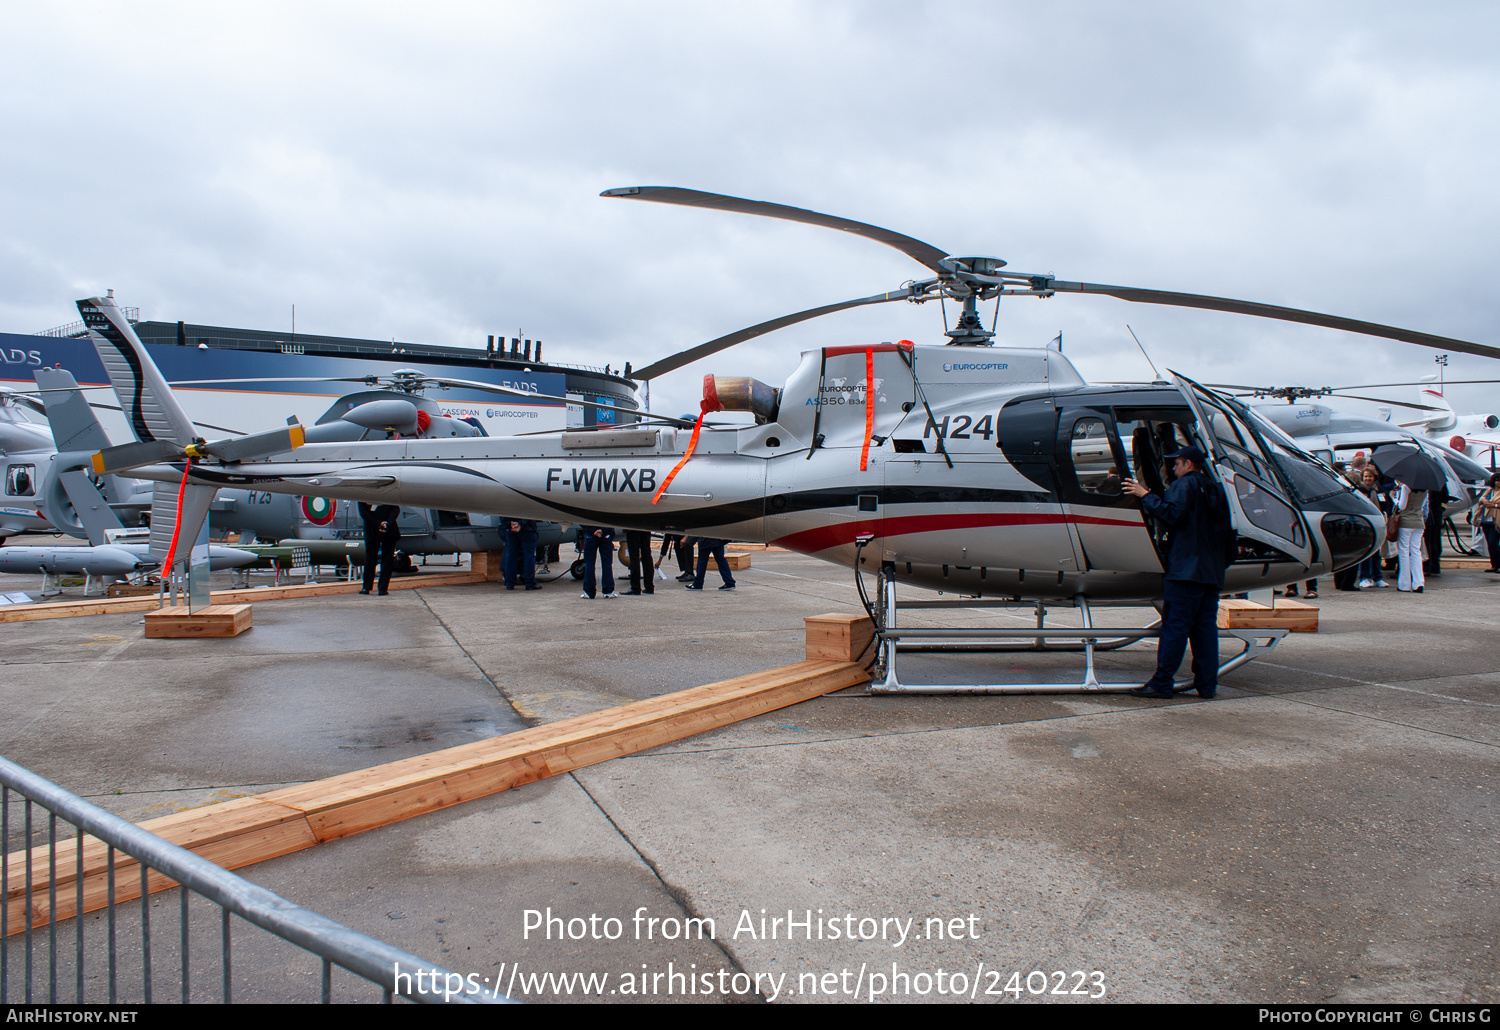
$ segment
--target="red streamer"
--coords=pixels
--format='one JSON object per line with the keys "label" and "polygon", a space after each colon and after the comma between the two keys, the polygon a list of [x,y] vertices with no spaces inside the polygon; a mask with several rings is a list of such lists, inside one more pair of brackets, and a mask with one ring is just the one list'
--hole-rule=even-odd
{"label": "red streamer", "polygon": [[673,480],[689,460],[695,449],[707,410],[706,402],[696,422],[687,448],[683,457],[666,477],[652,499],[652,504],[656,505]]}
{"label": "red streamer", "polygon": [[865,349],[866,363],[866,388],[865,392],[866,408],[866,421],[864,438],[861,455],[860,470],[865,472],[868,467],[868,456],[873,431],[875,395],[874,386],[873,363],[874,349]]}
{"label": "red streamer", "polygon": [[170,577],[172,565],[180,534],[185,491],[191,466],[190,461],[185,464],[183,479],[179,491],[173,537],[163,567],[166,571],[168,577]]}

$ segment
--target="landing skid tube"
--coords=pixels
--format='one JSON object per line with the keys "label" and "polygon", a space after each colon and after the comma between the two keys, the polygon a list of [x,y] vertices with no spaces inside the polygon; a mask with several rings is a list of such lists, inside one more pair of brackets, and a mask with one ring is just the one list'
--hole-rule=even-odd
{"label": "landing skid tube", "polygon": [[[1094,628],[1089,603],[1082,594],[1072,600],[1082,615],[1082,628],[1045,628],[1045,607],[1038,601],[1036,628],[974,628],[902,629],[896,624],[899,609],[966,608],[1008,606],[1014,602],[976,600],[909,602],[898,605],[893,571],[883,567],[878,577],[879,591],[874,610],[879,654],[869,692],[879,694],[1031,694],[1123,692],[1141,686],[1139,676],[1128,681],[1101,681],[1096,674],[1095,651],[1116,649],[1160,636],[1160,620],[1142,629]],[[1082,682],[1067,683],[941,684],[903,684],[896,673],[898,652],[943,652],[1082,651],[1086,663]],[[1221,676],[1273,650],[1289,630],[1283,629],[1220,630],[1219,638],[1242,641],[1244,649],[1219,666]],[[1191,688],[1191,681],[1178,681],[1175,686],[1178,693]]]}

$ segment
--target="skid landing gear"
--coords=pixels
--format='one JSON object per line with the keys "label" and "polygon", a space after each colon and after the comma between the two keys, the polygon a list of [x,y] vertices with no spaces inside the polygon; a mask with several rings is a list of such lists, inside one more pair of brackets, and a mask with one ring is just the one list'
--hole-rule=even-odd
{"label": "skid landing gear", "polygon": [[[1096,674],[1095,652],[1119,649],[1160,635],[1160,619],[1143,629],[1094,628],[1089,600],[1081,593],[1069,601],[1054,602],[1054,606],[1076,607],[1082,617],[1082,627],[1050,628],[1045,627],[1046,605],[1036,602],[1036,628],[900,628],[897,617],[900,610],[958,608],[964,609],[1014,607],[1013,599],[974,599],[897,602],[894,569],[888,565],[879,570],[877,596],[873,606],[879,655],[869,690],[879,694],[998,694],[1123,692],[1140,686],[1140,676],[1127,681],[1101,681]],[[914,652],[1083,652],[1084,668],[1081,681],[1062,683],[936,684],[902,684],[897,675],[897,654]],[[1239,640],[1244,649],[1219,666],[1221,676],[1273,650],[1289,630],[1283,629],[1220,630],[1219,639]],[[1175,685],[1180,693],[1191,685],[1181,681]]]}

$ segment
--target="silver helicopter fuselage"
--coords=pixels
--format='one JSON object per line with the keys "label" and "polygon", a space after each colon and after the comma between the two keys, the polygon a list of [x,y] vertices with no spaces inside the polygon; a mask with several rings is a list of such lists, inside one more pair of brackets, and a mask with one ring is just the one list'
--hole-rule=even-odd
{"label": "silver helicopter fuselage", "polygon": [[[1205,448],[1229,499],[1241,549],[1224,589],[1241,591],[1294,582],[1347,566],[1373,551],[1381,516],[1367,500],[1245,408],[1180,379],[1177,386],[1090,387],[1058,351],[1040,349],[928,347],[901,343],[810,350],[771,404],[759,407],[756,425],[704,429],[685,464],[692,429],[655,426],[534,436],[413,439],[312,444],[267,459],[193,468],[193,482],[268,491],[762,542],[869,571],[888,562],[900,580],[968,595],[1152,600],[1161,596],[1166,539],[1135,498],[1118,490],[1120,478],[1137,478],[1162,490],[1162,454],[1187,442]],[[152,467],[134,474],[175,482],[183,473],[181,465]]]}

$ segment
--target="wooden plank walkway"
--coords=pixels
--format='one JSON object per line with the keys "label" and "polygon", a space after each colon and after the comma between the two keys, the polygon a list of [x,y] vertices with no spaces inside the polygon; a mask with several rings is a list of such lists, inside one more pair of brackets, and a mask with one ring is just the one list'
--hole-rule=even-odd
{"label": "wooden plank walkway", "polygon": [[[806,661],[763,672],[718,682],[264,794],[198,808],[142,823],[142,827],[228,869],[235,869],[642,750],[867,682],[870,676],[858,664],[830,661]],[[25,863],[32,866],[31,922],[34,927],[48,921],[49,853],[46,846],[9,854],[8,920],[12,935],[25,929]],[[83,912],[105,907],[107,848],[93,838],[83,838]],[[58,842],[55,862],[59,920],[76,914],[77,837]],[[115,895],[117,902],[140,897],[140,866],[126,855],[116,853]],[[147,883],[150,893],[173,886],[166,878],[152,872]]]}
{"label": "wooden plank walkway", "polygon": [[[156,610],[159,606],[158,597],[154,594],[146,596],[103,598],[0,607],[0,623]],[[328,583],[287,585],[211,591],[211,603],[221,605],[355,593],[363,586],[360,581],[349,582],[339,581]],[[486,574],[481,571],[417,575],[391,578],[390,589],[397,590],[486,582]]]}

